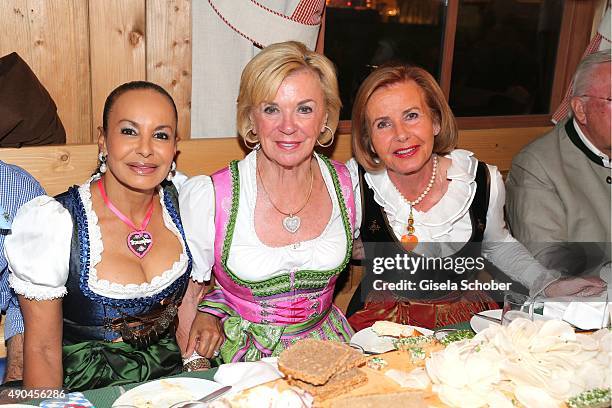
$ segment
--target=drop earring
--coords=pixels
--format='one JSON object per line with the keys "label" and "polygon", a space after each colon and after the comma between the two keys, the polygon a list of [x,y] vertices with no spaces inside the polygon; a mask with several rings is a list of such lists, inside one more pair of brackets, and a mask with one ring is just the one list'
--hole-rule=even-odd
{"label": "drop earring", "polygon": [[106,173],[107,169],[106,160],[107,162],[107,155],[106,155],[102,152],[100,152],[98,156],[98,158],[100,162],[99,169],[99,173],[102,174]]}
{"label": "drop earring", "polygon": [[167,181],[171,181],[173,178],[176,172],[176,163],[174,160],[171,165],[170,170],[166,178]]}

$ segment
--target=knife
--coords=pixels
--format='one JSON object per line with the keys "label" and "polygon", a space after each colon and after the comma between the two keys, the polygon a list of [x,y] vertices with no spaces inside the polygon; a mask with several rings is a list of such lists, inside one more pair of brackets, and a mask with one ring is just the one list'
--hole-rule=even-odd
{"label": "knife", "polygon": [[232,386],[223,386],[217,390],[210,393],[203,397],[198,400],[200,402],[208,402],[220,397],[221,396],[228,392],[232,389]]}
{"label": "knife", "polygon": [[209,402],[223,395],[232,389],[232,386],[224,386],[219,389],[212,392],[206,395],[197,401],[187,402],[183,405],[180,406],[180,408],[192,408],[201,407],[202,403]]}
{"label": "knife", "polygon": [[494,322],[496,323],[501,324],[501,319],[485,315],[480,313],[476,313],[475,316],[477,316],[483,319]]}

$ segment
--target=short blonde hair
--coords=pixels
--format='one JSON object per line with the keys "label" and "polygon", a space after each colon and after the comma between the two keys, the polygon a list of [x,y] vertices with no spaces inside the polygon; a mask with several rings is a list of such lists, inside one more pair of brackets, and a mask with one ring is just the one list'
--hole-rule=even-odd
{"label": "short blonde hair", "polygon": [[245,141],[252,126],[249,116],[253,108],[264,102],[272,101],[283,81],[292,74],[301,70],[307,70],[313,72],[319,78],[324,95],[325,107],[328,117],[326,125],[331,129],[331,133],[326,131],[319,139],[319,143],[325,144],[330,141],[337,127],[341,105],[335,68],[332,62],[324,56],[309,50],[304,44],[294,41],[288,41],[267,46],[246,65],[241,75],[240,88],[237,104],[237,128],[239,133]]}
{"label": "short blonde hair", "polygon": [[447,154],[456,147],[458,139],[458,128],[453,114],[436,80],[424,69],[416,66],[396,65],[386,65],[376,69],[367,77],[358,90],[352,110],[352,143],[353,153],[356,159],[367,171],[374,172],[382,170],[385,166],[378,159],[373,149],[366,111],[367,103],[374,92],[379,89],[403,82],[414,81],[424,93],[426,105],[434,123],[440,126],[440,131],[434,140],[433,152],[439,154]]}

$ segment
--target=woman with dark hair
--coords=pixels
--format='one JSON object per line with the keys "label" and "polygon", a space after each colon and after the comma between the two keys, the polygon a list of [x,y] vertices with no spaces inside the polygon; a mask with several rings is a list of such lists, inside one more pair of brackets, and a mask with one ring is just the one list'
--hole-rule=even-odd
{"label": "woman with dark hair", "polygon": [[501,174],[496,167],[479,161],[469,151],[457,149],[458,131],[454,116],[434,78],[422,68],[400,65],[388,65],[377,69],[368,76],[357,93],[352,114],[352,140],[355,159],[347,165],[360,179],[361,206],[360,237],[364,245],[366,259],[389,257],[413,258],[417,267],[412,269],[390,268],[378,277],[396,282],[409,281],[416,285],[399,291],[373,290],[373,279],[362,282],[362,289],[355,293],[348,310],[349,321],[355,330],[367,327],[379,319],[432,328],[469,320],[474,313],[498,306],[489,292],[464,288],[483,288],[495,278],[499,291],[492,293],[502,296],[504,289],[527,290],[533,295],[541,293],[552,296],[596,294],[604,289],[603,281],[579,278],[559,280],[560,272],[547,269],[534,260],[527,250],[512,237],[505,224],[503,211],[505,191]]}
{"label": "woman with dark hair", "polygon": [[175,337],[175,320],[180,302],[191,274],[191,260],[178,211],[178,196],[172,180],[175,170],[174,159],[177,147],[177,111],[171,96],[161,87],[152,83],[138,81],[121,85],[108,96],[104,108],[102,125],[99,129],[99,170],[85,183],[55,197],[41,196],[24,205],[13,220],[12,234],[6,238],[6,253],[11,273],[9,282],[18,295],[25,322],[24,365],[24,386],[28,388],[64,388],[81,390],[149,380],[179,372],[182,367],[181,355]]}

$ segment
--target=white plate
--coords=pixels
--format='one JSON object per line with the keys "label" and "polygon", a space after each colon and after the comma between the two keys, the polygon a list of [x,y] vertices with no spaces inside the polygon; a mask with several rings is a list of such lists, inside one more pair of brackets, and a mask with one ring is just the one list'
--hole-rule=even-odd
{"label": "white plate", "polygon": [[[475,315],[470,319],[470,325],[474,332],[477,333],[487,328],[491,325],[498,325],[500,324],[495,322],[485,319]],[[480,314],[497,319],[501,319],[502,309],[495,309],[493,310],[488,310],[480,312]]]}
{"label": "white plate", "polygon": [[[474,332],[478,333],[489,327],[491,325],[497,325],[501,324],[482,318],[478,316],[474,315],[470,321],[470,325]],[[480,312],[480,314],[494,318],[501,319],[502,309],[493,309]],[[548,320],[546,317],[539,314],[534,314],[534,320]]]}
{"label": "white plate", "polygon": [[188,400],[197,400],[214,391],[222,387],[222,385],[215,382],[203,379],[193,378],[169,378],[149,382],[134,388],[122,395],[113,403],[113,407],[120,405],[133,405],[140,408],[167,408],[176,403]]}
{"label": "white plate", "polygon": [[[363,348],[365,352],[382,353],[395,350],[393,345],[393,341],[397,337],[385,336],[379,336],[373,331],[371,327],[369,327],[356,332],[350,340],[351,344],[355,344]],[[424,335],[429,335],[433,334],[433,331],[428,329],[414,326],[406,326],[415,329]]]}

